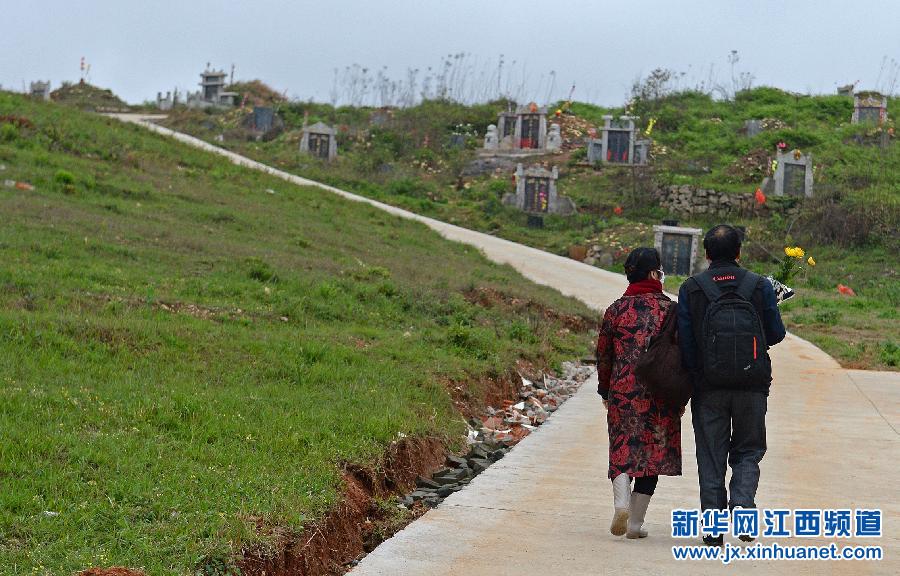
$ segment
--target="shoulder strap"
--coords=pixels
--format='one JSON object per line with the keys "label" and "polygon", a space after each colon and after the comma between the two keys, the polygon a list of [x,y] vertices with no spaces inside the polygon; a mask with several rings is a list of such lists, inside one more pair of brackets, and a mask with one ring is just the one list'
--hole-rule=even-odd
{"label": "shoulder strap", "polygon": [[710,276],[708,272],[703,272],[693,277],[694,279],[703,291],[710,303],[717,301],[722,296],[722,291],[715,283]]}
{"label": "shoulder strap", "polygon": [[739,296],[748,302],[751,301],[752,297],[758,283],[760,276],[748,270],[747,269],[736,291]]}
{"label": "shoulder strap", "polygon": [[677,306],[671,306],[669,311],[665,319],[662,327],[660,331],[661,333],[673,335],[676,333],[677,321]]}

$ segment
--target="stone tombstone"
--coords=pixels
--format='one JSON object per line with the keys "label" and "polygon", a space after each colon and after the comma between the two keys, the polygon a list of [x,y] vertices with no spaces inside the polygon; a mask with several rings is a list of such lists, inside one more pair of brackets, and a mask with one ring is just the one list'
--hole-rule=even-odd
{"label": "stone tombstone", "polygon": [[51,86],[49,81],[37,81],[30,83],[30,88],[29,92],[31,97],[42,100],[50,100],[50,88]]}
{"label": "stone tombstone", "polygon": [[507,148],[511,149],[515,147],[514,142],[516,129],[517,117],[515,113],[511,112],[508,112],[499,114],[498,119],[498,145],[503,148]]}
{"label": "stone tombstone", "polygon": [[270,107],[255,106],[253,110],[253,125],[255,130],[263,133],[267,133],[273,128],[275,116],[274,109]]}
{"label": "stone tombstone", "polygon": [[762,130],[762,121],[758,119],[752,119],[744,121],[744,129],[747,137],[753,137],[759,134]]}
{"label": "stone tombstone", "polygon": [[701,237],[703,233],[701,229],[666,225],[656,225],[653,227],[654,233],[654,246],[660,253],[663,272],[670,274],[688,276],[700,271],[697,263]]}
{"label": "stone tombstone", "polygon": [[841,96],[850,97],[854,97],[855,84],[848,84],[850,85],[841,86],[837,88],[837,94]]}
{"label": "stone tombstone", "polygon": [[528,228],[543,228],[544,222],[543,215],[529,213],[527,216],[527,222],[526,224]]}
{"label": "stone tombstone", "polygon": [[498,128],[496,125],[491,124],[487,128],[484,141],[484,149],[489,150],[495,150],[499,147]]}
{"label": "stone tombstone", "polygon": [[381,127],[388,125],[393,120],[393,110],[387,107],[382,107],[371,112],[369,120],[370,125]]}
{"label": "stone tombstone", "polygon": [[559,196],[557,192],[558,168],[554,166],[551,171],[539,166],[524,167],[523,164],[518,164],[515,174],[516,180],[516,194],[507,194],[503,200],[504,204],[512,206],[530,214],[552,214],[569,215],[575,212],[576,208],[571,199]]}
{"label": "stone tombstone", "polygon": [[449,147],[453,149],[465,149],[467,140],[466,135],[462,134],[451,134],[449,141]]}
{"label": "stone tombstone", "polygon": [[171,92],[166,92],[165,96],[163,96],[162,92],[158,92],[156,100],[156,105],[159,110],[163,111],[167,111],[172,109],[174,105],[174,99]]}
{"label": "stone tombstone", "polygon": [[602,140],[598,138],[586,138],[587,152],[587,162],[593,165],[594,164],[600,163],[603,155],[603,151]]}
{"label": "stone tombstone", "polygon": [[556,123],[552,123],[548,132],[546,149],[549,151],[557,151],[562,149],[562,138],[560,125]]}
{"label": "stone tombstone", "polygon": [[317,123],[303,129],[300,145],[300,152],[324,160],[333,160],[337,155],[336,131],[333,128],[321,122]]}
{"label": "stone tombstone", "polygon": [[620,116],[617,120],[610,115],[605,115],[600,138],[588,139],[588,161],[592,164],[601,163],[627,165],[643,165],[647,163],[649,155],[650,140],[639,139],[639,132],[635,125],[635,117],[627,116]]}
{"label": "stone tombstone", "polygon": [[503,112],[498,115],[498,149],[505,150],[547,150],[547,108],[532,103],[526,106],[519,106],[515,112]]}
{"label": "stone tombstone", "polygon": [[777,164],[774,176],[774,194],[778,196],[788,196],[809,197],[813,196],[813,167],[811,154],[802,154],[798,149],[790,152],[778,152],[776,158]]}
{"label": "stone tombstone", "polygon": [[634,144],[634,152],[633,161],[634,165],[646,165],[648,162],[650,147],[650,140],[637,140]]}
{"label": "stone tombstone", "polygon": [[854,96],[854,109],[851,121],[853,124],[863,123],[884,124],[887,120],[887,110],[888,100],[887,96],[872,92],[860,93]]}

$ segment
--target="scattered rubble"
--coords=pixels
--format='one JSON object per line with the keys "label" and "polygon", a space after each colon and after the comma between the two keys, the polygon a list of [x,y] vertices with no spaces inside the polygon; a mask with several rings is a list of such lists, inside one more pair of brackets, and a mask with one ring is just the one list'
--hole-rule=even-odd
{"label": "scattered rubble", "polygon": [[400,506],[410,509],[421,503],[428,507],[435,507],[447,497],[465,487],[472,479],[508,453],[510,449],[548,419],[559,406],[574,394],[585,380],[591,376],[595,368],[565,361],[562,366],[563,370],[562,379],[546,375],[540,381],[531,381],[523,376],[518,401],[506,400],[500,408],[488,407],[483,416],[470,418],[468,422],[469,430],[467,440],[470,450],[463,456],[450,455],[446,458],[445,465],[428,478],[420,476],[416,479],[416,490],[400,499]]}
{"label": "scattered rubble", "polygon": [[569,151],[584,147],[585,143],[585,139],[598,132],[597,127],[589,121],[573,114],[564,114],[550,118],[547,122],[555,122],[560,124],[563,141],[562,148],[563,151]]}
{"label": "scattered rubble", "polygon": [[3,186],[7,188],[12,188],[25,191],[34,191],[34,186],[29,183],[7,179],[3,181]]}

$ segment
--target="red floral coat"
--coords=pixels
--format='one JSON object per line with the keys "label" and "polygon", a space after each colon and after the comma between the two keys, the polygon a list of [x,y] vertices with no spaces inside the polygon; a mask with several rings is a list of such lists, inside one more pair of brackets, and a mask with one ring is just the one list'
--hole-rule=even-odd
{"label": "red floral coat", "polygon": [[633,477],[660,475],[681,475],[681,413],[672,410],[652,397],[642,383],[636,379],[633,371],[636,360],[648,344],[649,338],[657,334],[667,313],[674,312],[674,303],[662,293],[647,293],[638,295],[621,297],[607,308],[600,329],[597,346],[599,393],[608,400],[609,466],[609,477],[614,478],[623,472]]}

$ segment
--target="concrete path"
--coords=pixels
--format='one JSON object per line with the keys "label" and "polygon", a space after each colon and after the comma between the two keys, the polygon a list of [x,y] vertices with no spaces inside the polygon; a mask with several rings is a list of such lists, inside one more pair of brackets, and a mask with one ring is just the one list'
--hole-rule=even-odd
{"label": "concrete path", "polygon": [[[604,410],[595,390],[596,381],[589,382],[547,422],[473,482],[376,549],[351,573],[355,576],[578,574],[743,574],[751,572],[769,574],[900,574],[900,390],[900,373],[845,370],[817,347],[792,335],[772,350],[775,375],[767,419],[769,450],[763,463],[758,505],[763,508],[880,508],[884,514],[883,538],[845,540],[794,538],[765,541],[786,545],[864,544],[884,546],[884,558],[881,562],[746,561],[725,566],[713,561],[675,561],[670,548],[690,542],[670,537],[670,509],[698,507],[696,469],[689,411],[683,420],[684,478],[662,478],[647,515],[650,537],[636,542],[610,536],[608,528],[612,508],[610,483],[606,478],[608,442]],[[511,265],[533,281],[550,286],[599,310],[621,295],[626,283],[622,276],[487,235],[443,223],[283,172],[192,138],[143,121],[139,116],[115,115],[122,120],[138,122],[152,130],[227,157],[238,164],[261,170],[300,185],[316,186],[355,201],[365,202],[400,216],[423,222],[445,237],[479,247],[489,259]]]}

